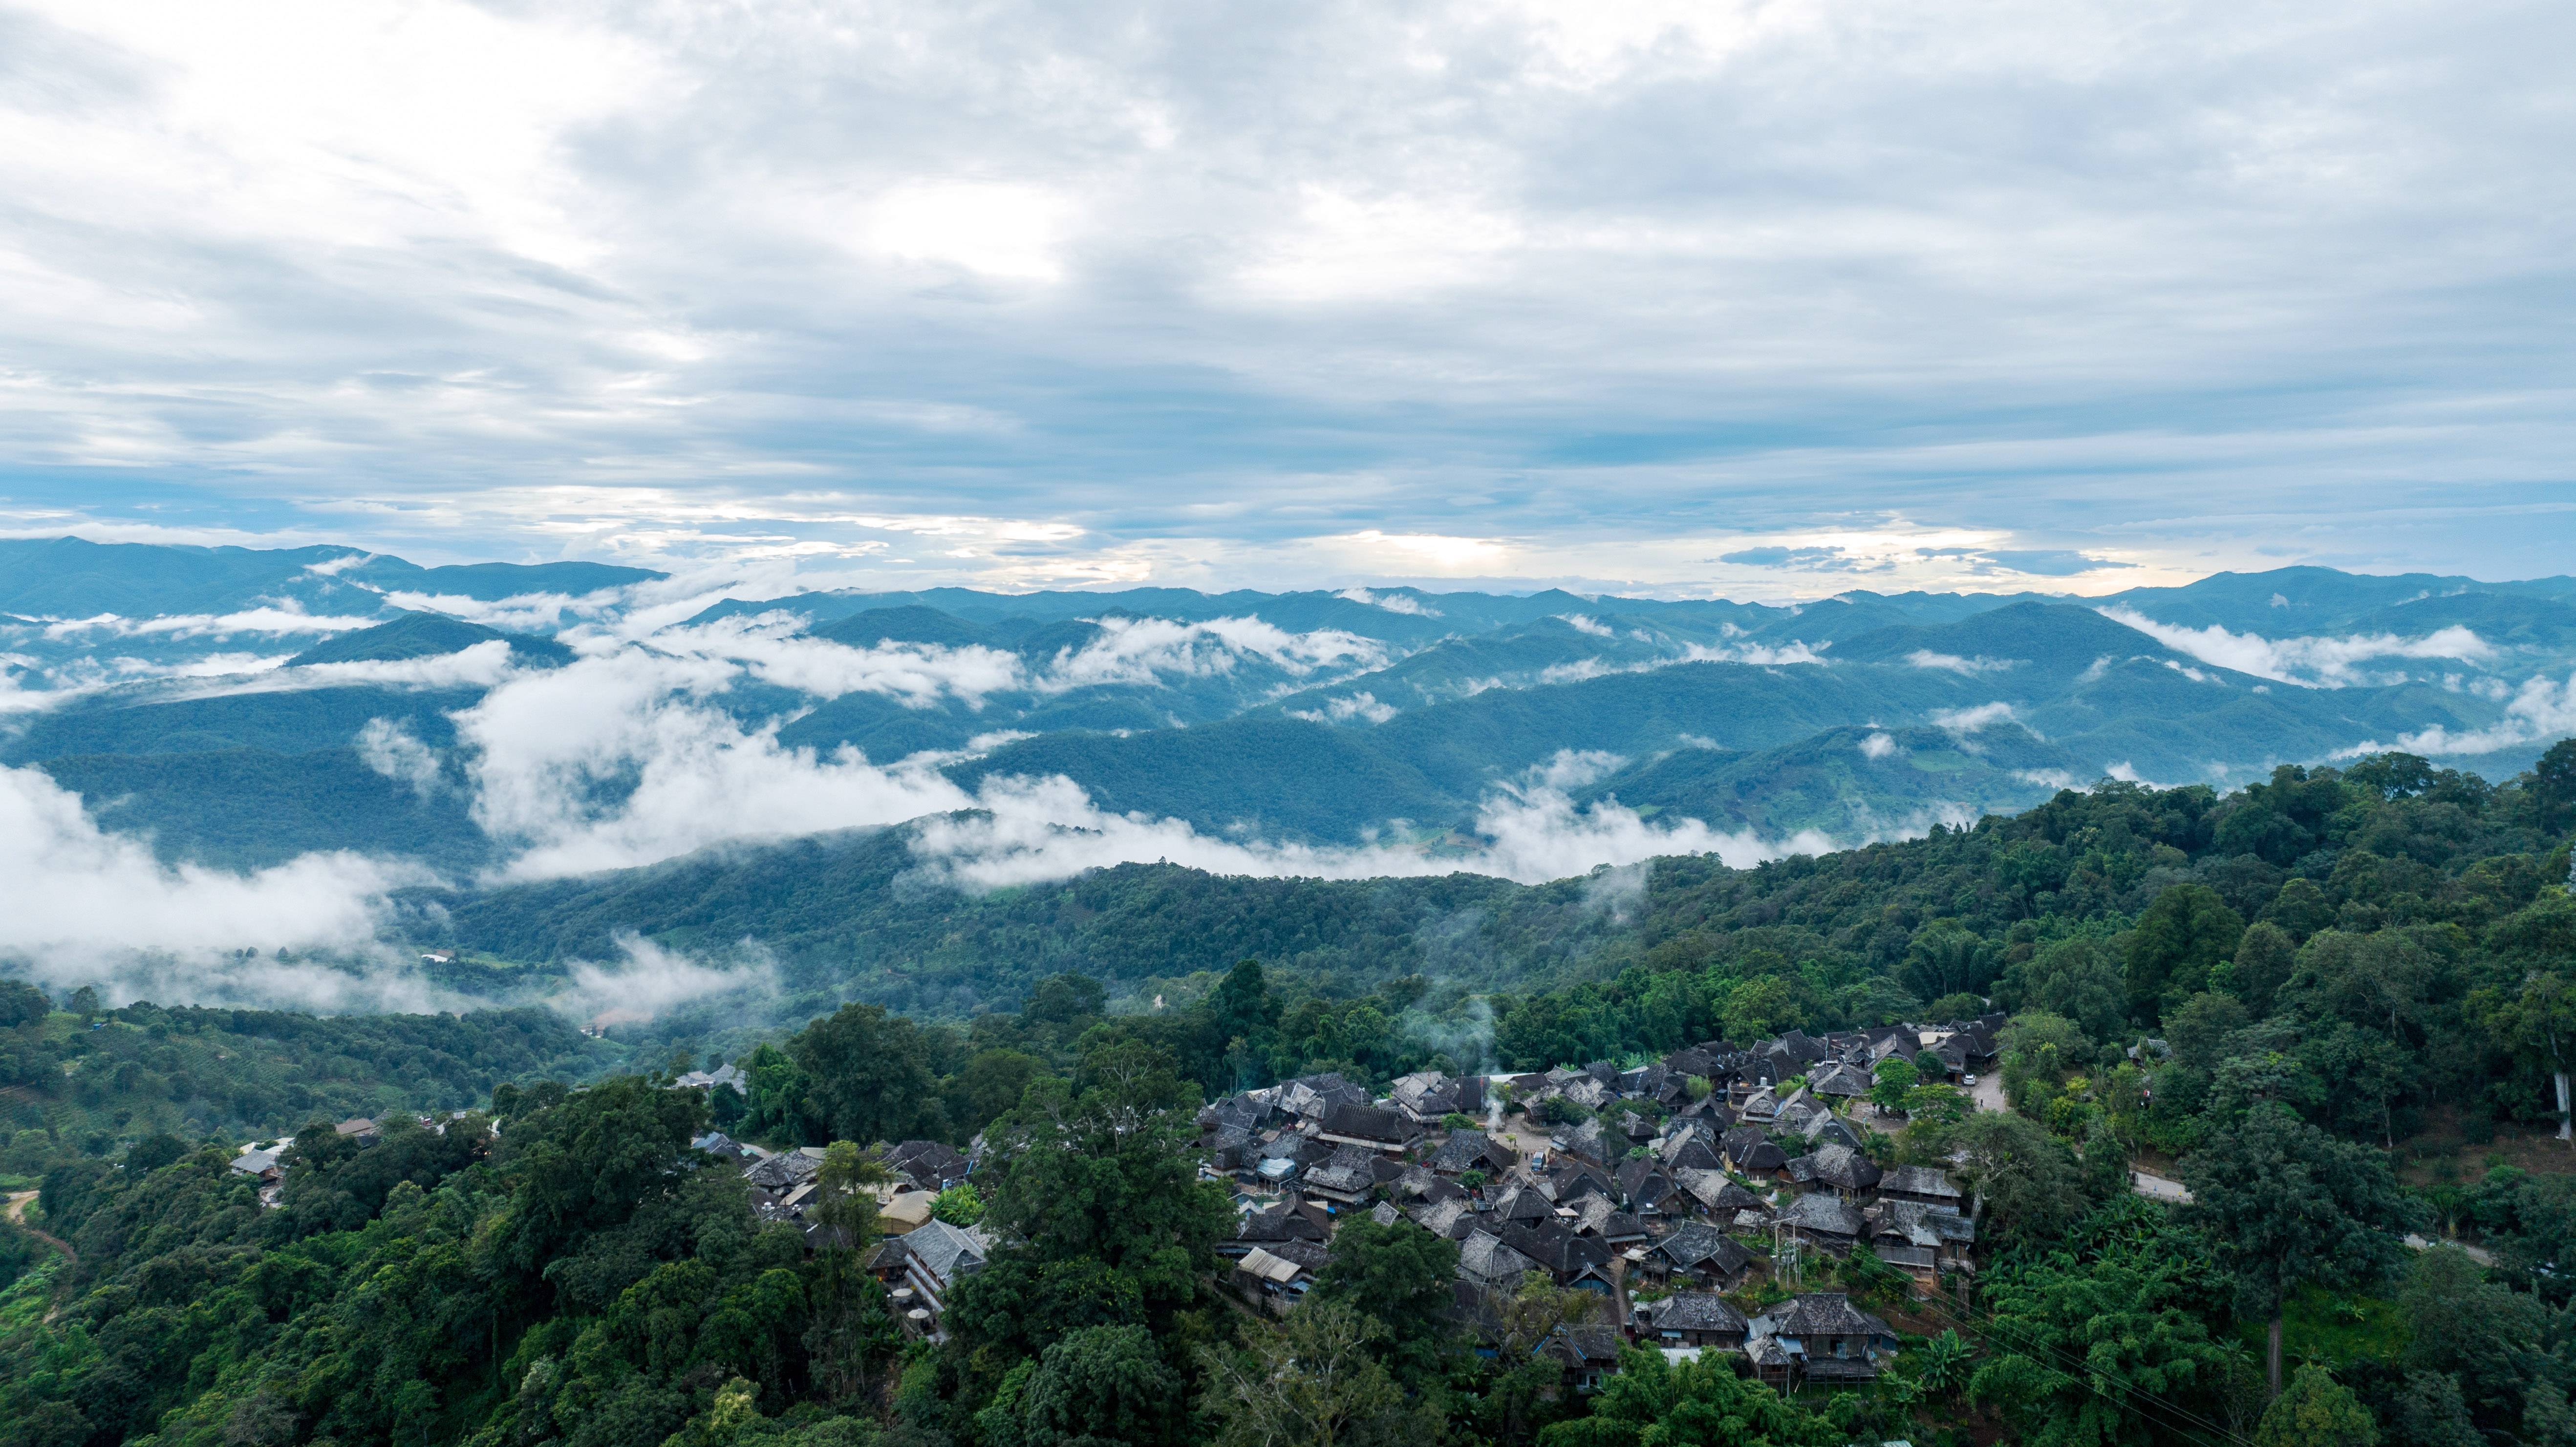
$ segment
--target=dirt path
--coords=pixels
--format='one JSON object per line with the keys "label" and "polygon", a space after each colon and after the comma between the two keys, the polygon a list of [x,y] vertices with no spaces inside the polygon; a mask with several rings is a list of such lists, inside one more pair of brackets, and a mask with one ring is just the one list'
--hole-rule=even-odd
{"label": "dirt path", "polygon": [[25,1225],[24,1213],[28,1204],[36,1199],[38,1191],[26,1191],[9,1195],[6,1199],[6,1218],[34,1238],[50,1247],[71,1261],[77,1262],[77,1253],[64,1242],[45,1232]]}

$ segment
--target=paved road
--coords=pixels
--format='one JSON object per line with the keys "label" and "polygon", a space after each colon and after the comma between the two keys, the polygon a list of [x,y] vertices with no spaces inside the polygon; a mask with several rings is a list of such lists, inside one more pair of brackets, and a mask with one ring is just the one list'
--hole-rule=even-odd
{"label": "paved road", "polygon": [[2132,1177],[2138,1193],[2153,1199],[2180,1204],[2189,1203],[2193,1198],[2187,1187],[2180,1183],[2133,1167]]}
{"label": "paved road", "polygon": [[2481,1265],[2491,1267],[2496,1263],[2493,1254],[2485,1248],[2458,1242],[2438,1242],[2427,1239],[2417,1234],[2410,1233],[2404,1239],[2405,1244],[2411,1248],[2420,1251],[2432,1249],[2435,1245],[2450,1245],[2455,1246]]}

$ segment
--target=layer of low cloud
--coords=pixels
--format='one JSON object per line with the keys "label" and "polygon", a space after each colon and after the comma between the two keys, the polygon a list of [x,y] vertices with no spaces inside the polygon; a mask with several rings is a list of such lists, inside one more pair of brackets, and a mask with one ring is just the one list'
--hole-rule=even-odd
{"label": "layer of low cloud", "polygon": [[[2440,725],[2398,737],[2393,747],[2401,751],[2439,757],[2476,756],[2517,749],[2576,734],[2576,673],[2558,682],[2543,676],[2529,678],[2507,698],[2502,718],[2486,728],[2453,730]],[[2342,752],[2344,757],[2357,757],[2390,747],[2374,741]]]}
{"label": "layer of low cloud", "polygon": [[776,959],[757,941],[742,941],[723,958],[712,960],[668,948],[628,931],[613,939],[621,957],[614,962],[574,961],[568,966],[566,985],[548,1001],[555,1008],[584,1022],[606,1025],[652,1019],[676,1007],[723,1001],[745,1004],[777,994],[779,981]]}
{"label": "layer of low cloud", "polygon": [[2197,629],[2163,623],[2125,606],[2101,608],[2102,615],[2156,639],[2168,647],[2214,665],[2276,681],[2329,688],[2388,681],[2360,667],[2373,660],[2447,660],[2484,664],[2498,658],[2498,650],[2467,627],[2453,625],[2413,639],[2392,634],[2266,638],[2250,632],[2236,633],[2215,624]]}
{"label": "layer of low cloud", "polygon": [[1983,656],[1967,657],[1919,649],[1907,655],[1906,662],[1914,668],[1946,670],[1969,676],[2006,671],[2019,666],[2023,660],[1987,658]]}
{"label": "layer of low cloud", "polygon": [[95,984],[116,999],[267,1002],[293,1001],[324,1010],[441,1008],[456,998],[419,980],[376,943],[389,889],[426,878],[419,869],[344,853],[310,854],[272,868],[245,873],[160,862],[144,840],[102,831],[82,809],[82,801],[36,768],[0,768],[0,956],[58,989]]}

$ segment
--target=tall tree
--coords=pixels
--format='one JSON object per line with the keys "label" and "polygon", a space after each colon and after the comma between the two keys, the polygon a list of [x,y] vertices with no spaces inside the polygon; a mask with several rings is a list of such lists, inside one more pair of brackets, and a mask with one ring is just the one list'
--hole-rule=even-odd
{"label": "tall tree", "polygon": [[1184,1385],[1142,1325],[1092,1327],[1069,1334],[1046,1349],[1019,1396],[1021,1442],[1027,1447],[1156,1447],[1185,1440]]}
{"label": "tall tree", "polygon": [[2530,1065],[2550,1074],[2560,1123],[2558,1137],[2576,1147],[2576,1102],[2571,1102],[2570,1059],[2576,1056],[2576,984],[2558,970],[2529,970],[2519,990],[2510,994],[2490,988],[2472,995],[2470,1009],[2501,1043]]}
{"label": "tall tree", "polygon": [[812,1023],[789,1041],[788,1052],[804,1075],[807,1108],[835,1138],[867,1143],[939,1134],[942,1126],[940,1099],[924,1033],[912,1019],[892,1015],[881,1006],[854,1003]]}
{"label": "tall tree", "polygon": [[1319,1271],[1307,1301],[1340,1301],[1376,1319],[1386,1330],[1387,1352],[1400,1381],[1416,1388],[1441,1372],[1447,1347],[1456,1335],[1453,1286],[1459,1254],[1458,1244],[1402,1219],[1382,1225],[1365,1215],[1344,1223],[1334,1235],[1331,1255]]}
{"label": "tall tree", "polygon": [[2267,1102],[2255,1106],[2238,1126],[2180,1162],[2180,1170],[2194,1197],[2190,1213],[2219,1239],[2239,1280],[2242,1309],[2268,1321],[2267,1378],[2275,1396],[2281,1391],[2282,1309],[2287,1295],[2303,1281],[2344,1287],[2383,1278],[2404,1253],[2400,1238],[2415,1214],[2380,1151],[2336,1139],[2302,1120],[2285,1105]]}
{"label": "tall tree", "polygon": [[2359,1401],[2321,1366],[2301,1366],[2287,1391],[2278,1396],[2261,1419],[2255,1435],[2255,1447],[2374,1447],[2378,1440],[2377,1424]]}
{"label": "tall tree", "polygon": [[2177,884],[2162,891],[2142,914],[2127,941],[2127,973],[2130,1008],[2134,1017],[2144,1023],[2159,1019],[2168,1002],[2177,1003],[2208,986],[2211,971],[2233,956],[2246,924],[2215,890],[2200,884]]}
{"label": "tall tree", "polygon": [[1975,1209],[1993,1232],[2006,1237],[2024,1236],[2044,1240],[2053,1239],[2086,1210],[2088,1204],[2077,1161],[2067,1146],[2036,1123],[2016,1114],[1980,1111],[1958,1125],[1952,1133],[1959,1174],[1975,1193]]}
{"label": "tall tree", "polygon": [[1339,1302],[1301,1305],[1282,1325],[1247,1325],[1243,1352],[1206,1347],[1200,1354],[1206,1387],[1201,1408],[1219,1423],[1218,1447],[1367,1447],[1410,1439],[1402,1392],[1371,1349],[1383,1330],[1374,1320]]}
{"label": "tall tree", "polygon": [[2188,1249],[2174,1249],[2153,1234],[2146,1241],[2118,1241],[2081,1262],[2062,1253],[1998,1273],[1984,1294],[1993,1316],[1985,1338],[1993,1355],[1970,1381],[1972,1396],[1999,1409],[2033,1447],[2117,1447],[2146,1443],[2173,1421],[2161,1405],[2174,1398],[2204,1393],[2220,1379],[2230,1355],[2211,1335],[2197,1309],[2208,1294],[2207,1274]]}
{"label": "tall tree", "polygon": [[1715,1351],[1677,1364],[1656,1351],[1622,1350],[1619,1371],[1592,1401],[1590,1414],[1547,1426],[1539,1435],[1540,1447],[1682,1447],[1686,1444],[1742,1444],[1746,1447],[1830,1447],[1848,1440],[1829,1420],[1798,1406],[1736,1372],[1728,1357]]}
{"label": "tall tree", "polygon": [[1227,1198],[1197,1175],[1196,1087],[1176,1077],[1168,1054],[1131,1040],[1105,1046],[1086,1055],[1077,1083],[1048,1077],[1032,1083],[1020,1105],[987,1130],[988,1156],[1001,1164],[986,1183],[984,1226],[1000,1239],[988,1268],[960,1283],[951,1305],[950,1323],[972,1338],[1038,1347],[1064,1331],[1095,1324],[1159,1323],[1195,1297],[1200,1273],[1213,1268],[1213,1245],[1234,1219]]}

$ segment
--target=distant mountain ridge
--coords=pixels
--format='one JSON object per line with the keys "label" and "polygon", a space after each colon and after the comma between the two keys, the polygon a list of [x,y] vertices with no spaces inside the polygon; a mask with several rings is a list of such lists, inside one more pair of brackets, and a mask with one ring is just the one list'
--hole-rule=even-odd
{"label": "distant mountain ridge", "polygon": [[[956,588],[720,596],[683,621],[629,637],[611,629],[666,580],[654,571],[581,562],[424,567],[351,548],[178,548],[59,539],[0,543],[0,645],[13,707],[0,720],[0,763],[46,768],[108,827],[149,836],[162,857],[244,868],[338,847],[481,869],[519,849],[476,806],[479,759],[456,720],[571,667],[599,681],[563,695],[618,700],[650,669],[668,693],[659,724],[639,715],[538,778],[574,813],[619,810],[649,776],[753,748],[831,768],[911,762],[970,796],[1006,780],[1066,779],[1109,816],[1175,821],[1205,837],[1314,846],[1469,838],[1494,802],[1562,797],[1567,807],[1772,836],[1881,837],[2034,802],[2109,774],[2168,783],[2244,781],[2272,767],[2416,741],[2448,762],[2508,775],[2556,737],[2559,682],[2576,672],[2576,578],[2493,584],[2423,574],[2381,579],[2299,567],[2081,600],[2053,596],[1855,592],[1803,604],[1357,589],[1218,593],[1166,588],[1001,594]],[[642,757],[669,719],[708,717],[740,741]]]}

